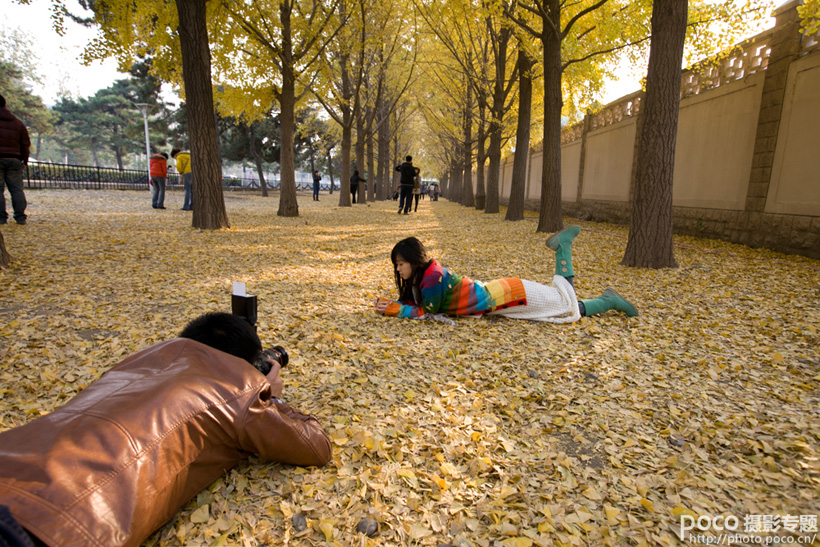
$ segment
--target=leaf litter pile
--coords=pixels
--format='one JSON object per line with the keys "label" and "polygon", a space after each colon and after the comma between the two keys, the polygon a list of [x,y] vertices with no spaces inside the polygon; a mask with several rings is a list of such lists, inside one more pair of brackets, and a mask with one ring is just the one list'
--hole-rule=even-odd
{"label": "leaf litter pile", "polygon": [[33,191],[28,191],[30,223],[2,227],[13,265],[0,273],[0,429],[18,426],[61,405],[130,353],[175,336],[187,321],[206,311],[230,309],[231,281],[243,281],[259,301],[258,331],[265,345],[281,344],[290,352],[283,399],[322,421],[334,444],[333,462],[321,469],[283,466],[251,457],[200,493],[145,545],[431,545],[524,547],[532,545],[678,545],[681,516],[737,516],[742,533],[745,515],[795,516],[820,514],[820,343],[820,261],[715,241],[675,237],[677,269],[652,270],[621,267],[628,229],[585,221],[573,248],[578,297],[591,298],[612,286],[638,307],[639,318],[613,312],[564,326],[500,318],[456,319],[457,325],[381,317],[371,307],[376,295],[395,296],[389,253],[396,241],[413,234],[423,241],[431,255],[457,273],[485,281],[506,276],[551,282],[555,262],[532,213],[518,223],[444,201],[421,201],[418,213],[398,216],[393,200],[338,208],[336,193],[313,203],[301,195],[299,218],[276,217],[278,199],[236,194],[225,195],[232,229],[211,232],[192,229],[178,193],[170,193],[168,211],[152,210],[147,192]]}

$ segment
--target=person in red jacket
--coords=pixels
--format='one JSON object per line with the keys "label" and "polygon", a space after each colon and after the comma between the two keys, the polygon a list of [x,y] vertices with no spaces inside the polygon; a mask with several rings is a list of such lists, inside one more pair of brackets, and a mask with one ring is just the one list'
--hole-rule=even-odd
{"label": "person in red jacket", "polygon": [[157,344],[126,358],[60,408],[19,427],[0,432],[0,545],[26,545],[111,547],[138,546],[174,516],[186,502],[252,453],[266,460],[297,466],[324,466],[332,457],[330,440],[317,420],[296,410],[279,399],[283,389],[280,368],[288,362],[282,348],[264,351],[253,327],[243,318],[225,313],[209,313],[190,322],[177,338]]}
{"label": "person in red jacket", "polygon": [[0,94],[0,224],[6,224],[8,220],[4,190],[4,186],[8,187],[11,198],[15,221],[19,224],[25,224],[27,216],[25,212],[27,205],[25,194],[23,188],[22,169],[28,162],[31,144],[28,132],[25,124],[14,116],[6,107],[6,99]]}
{"label": "person in red jacket", "polygon": [[153,187],[152,200],[152,207],[156,209],[165,209],[164,204],[166,177],[167,179],[167,167],[168,153],[162,152],[154,155],[149,159],[150,175]]}

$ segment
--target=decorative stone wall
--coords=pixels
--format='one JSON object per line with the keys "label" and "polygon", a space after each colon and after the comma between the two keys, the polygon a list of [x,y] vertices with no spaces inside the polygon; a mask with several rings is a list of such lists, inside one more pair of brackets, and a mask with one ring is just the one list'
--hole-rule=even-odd
{"label": "decorative stone wall", "polygon": [[[682,73],[681,111],[677,144],[672,223],[676,234],[718,239],[820,259],[820,150],[817,146],[816,131],[820,118],[820,33],[807,36],[800,34],[796,0],[778,7],[775,27],[739,45],[728,57]],[[631,198],[642,119],[642,92],[617,100],[562,133],[562,170],[562,187],[564,214],[578,218],[629,225],[631,213]],[[526,207],[537,211],[540,205],[540,144],[531,151],[529,180],[527,186]],[[501,204],[507,204],[510,182],[501,186]],[[625,146],[624,140],[634,134],[634,145]],[[511,157],[502,168],[511,172]]]}

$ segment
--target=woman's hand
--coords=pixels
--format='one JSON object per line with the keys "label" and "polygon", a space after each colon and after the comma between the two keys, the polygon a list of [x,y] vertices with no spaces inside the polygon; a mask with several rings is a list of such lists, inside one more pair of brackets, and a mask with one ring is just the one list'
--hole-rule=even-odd
{"label": "woman's hand", "polygon": [[384,314],[386,312],[389,302],[389,301],[380,297],[375,299],[374,304],[375,311],[380,314]]}

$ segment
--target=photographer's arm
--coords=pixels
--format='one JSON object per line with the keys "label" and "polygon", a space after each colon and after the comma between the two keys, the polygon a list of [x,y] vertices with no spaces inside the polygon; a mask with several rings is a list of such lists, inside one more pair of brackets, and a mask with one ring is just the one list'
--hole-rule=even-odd
{"label": "photographer's arm", "polygon": [[332,450],[330,440],[319,422],[314,418],[302,413],[286,404],[273,401],[271,391],[264,390],[259,393],[258,399],[252,402],[246,411],[246,416],[239,432],[239,440],[243,450],[258,454],[264,459],[281,463],[302,466],[323,466],[332,458]]}

